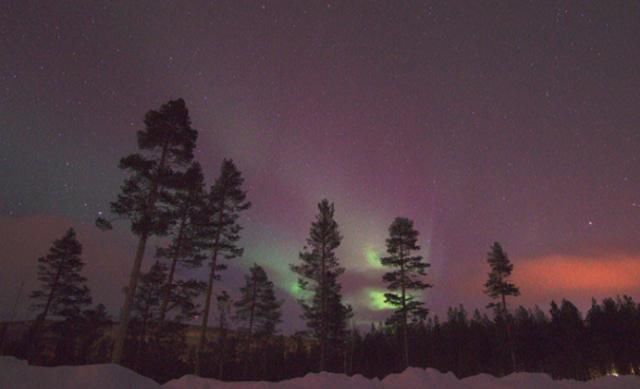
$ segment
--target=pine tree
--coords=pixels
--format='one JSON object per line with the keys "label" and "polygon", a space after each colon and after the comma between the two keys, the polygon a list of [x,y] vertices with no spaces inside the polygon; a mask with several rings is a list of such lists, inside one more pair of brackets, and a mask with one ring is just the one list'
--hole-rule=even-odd
{"label": "pine tree", "polygon": [[89,289],[85,284],[86,278],[80,275],[84,264],[80,256],[82,252],[82,245],[78,242],[74,229],[70,228],[61,239],[55,240],[47,255],[38,259],[38,279],[42,284],[41,288],[32,292],[30,297],[34,302],[31,308],[41,310],[30,331],[30,336],[33,346],[37,341],[40,329],[49,314],[62,317],[66,320],[79,317],[83,309],[92,303]]}
{"label": "pine tree", "polygon": [[[124,183],[116,201],[111,203],[111,211],[120,218],[130,219],[132,231],[139,237],[138,244],[131,271],[128,285],[114,344],[112,362],[120,363],[127,331],[130,313],[136,291],[137,284],[148,238],[153,235],[161,236],[166,234],[172,217],[164,211],[163,204],[169,195],[177,170],[189,165],[192,160],[198,132],[192,128],[187,108],[183,98],[165,103],[158,111],[152,110],[145,115],[145,129],[137,132],[137,143],[141,153],[135,153],[121,159],[119,167],[131,174]],[[99,218],[95,223],[100,227],[110,228],[110,222]]]}
{"label": "pine tree", "polygon": [[212,294],[213,281],[219,277],[216,272],[226,269],[226,265],[219,262],[222,257],[226,259],[233,259],[242,255],[243,249],[238,244],[241,228],[237,221],[241,212],[249,208],[252,204],[246,200],[246,192],[242,189],[243,179],[240,172],[235,166],[232,160],[225,159],[222,164],[220,176],[216,180],[210,191],[208,200],[207,215],[208,222],[206,228],[209,237],[210,263],[210,272],[208,281],[196,358],[195,369],[195,374],[200,376],[202,359],[206,341],[206,337]]}
{"label": "pine tree", "polygon": [[245,345],[246,353],[244,363],[244,376],[247,376],[251,351],[255,337],[260,337],[264,341],[275,334],[277,324],[281,322],[281,313],[280,308],[283,302],[276,299],[273,282],[270,281],[266,273],[262,267],[255,264],[250,269],[250,274],[245,276],[245,285],[240,288],[240,298],[234,304],[236,309],[234,319],[238,322],[242,324],[242,328],[246,334]]}
{"label": "pine tree", "polygon": [[178,178],[173,186],[175,190],[169,201],[170,216],[175,220],[168,234],[173,238],[167,247],[158,248],[156,258],[167,258],[170,262],[169,271],[163,290],[159,312],[159,327],[164,322],[172,295],[176,286],[176,282],[180,283],[184,291],[186,286],[192,285],[191,290],[197,291],[202,288],[194,281],[175,281],[175,274],[178,267],[193,268],[200,267],[205,258],[204,251],[206,247],[202,216],[205,209],[206,198],[204,188],[204,180],[200,165],[194,162],[187,171]]}
{"label": "pine tree", "polygon": [[487,261],[491,270],[488,275],[488,279],[485,284],[485,294],[494,299],[500,299],[501,303],[492,303],[487,307],[495,307],[498,315],[506,315],[507,311],[506,296],[517,296],[520,294],[519,289],[514,284],[509,282],[508,278],[511,274],[513,270],[513,265],[504,251],[502,247],[498,242],[494,242],[488,255]]}
{"label": "pine tree", "polygon": [[506,302],[506,296],[517,296],[520,294],[519,289],[512,283],[507,281],[513,270],[513,265],[504,251],[502,247],[498,242],[494,242],[488,255],[487,260],[491,270],[488,275],[488,279],[485,284],[485,294],[494,299],[500,299],[500,303],[491,303],[487,306],[495,308],[497,320],[505,321],[505,327],[513,371],[516,371],[516,360],[513,342],[513,337],[511,334],[511,324],[509,320]]}
{"label": "pine tree", "polygon": [[250,274],[245,276],[245,285],[240,288],[240,298],[234,304],[236,309],[235,314],[235,320],[243,324],[243,328],[249,336],[255,335],[271,336],[275,334],[277,325],[281,320],[281,315],[280,308],[283,302],[276,300],[273,283],[269,280],[267,274],[261,266],[254,264],[250,269]]}
{"label": "pine tree", "polygon": [[319,341],[320,351],[319,370],[326,371],[330,345],[336,346],[339,342],[338,336],[344,336],[350,309],[342,303],[341,289],[336,279],[345,272],[334,252],[342,241],[337,222],[334,219],[334,205],[324,198],[318,205],[319,212],[316,216],[316,220],[311,224],[310,233],[306,246],[299,256],[302,263],[298,265],[291,265],[291,270],[299,275],[298,284],[302,291],[311,293],[310,299],[299,299],[303,312],[302,318],[306,321],[307,327],[311,329],[315,338]]}
{"label": "pine tree", "polygon": [[408,322],[422,320],[426,317],[427,311],[422,302],[416,299],[410,292],[423,290],[432,286],[422,280],[421,277],[426,275],[426,269],[431,265],[423,261],[423,257],[411,254],[421,248],[417,244],[418,231],[414,229],[411,219],[398,217],[394,220],[389,229],[389,237],[386,242],[388,256],[381,258],[382,265],[395,269],[383,275],[383,280],[390,292],[385,294],[385,302],[398,308],[394,312],[388,323],[398,326],[401,330],[402,342],[402,364],[404,369],[409,366]]}

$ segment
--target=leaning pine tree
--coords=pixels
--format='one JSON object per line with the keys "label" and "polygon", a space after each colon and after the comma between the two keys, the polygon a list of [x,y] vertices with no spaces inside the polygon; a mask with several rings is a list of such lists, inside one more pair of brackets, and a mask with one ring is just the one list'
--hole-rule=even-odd
{"label": "leaning pine tree", "polygon": [[417,245],[418,231],[414,229],[412,221],[407,218],[397,217],[389,228],[389,237],[386,242],[388,256],[381,258],[382,265],[395,269],[383,275],[383,279],[390,292],[385,294],[385,302],[397,308],[387,322],[400,328],[402,339],[402,363],[404,368],[409,366],[408,324],[409,320],[413,321],[422,320],[426,317],[427,311],[424,307],[424,303],[417,300],[415,296],[410,293],[414,291],[420,291],[432,286],[420,278],[426,275],[426,269],[431,265],[423,261],[423,256],[411,254],[421,248]]}
{"label": "leaning pine tree", "polygon": [[30,331],[31,342],[32,346],[36,344],[40,330],[48,315],[51,314],[69,319],[77,318],[92,301],[89,289],[85,284],[87,279],[79,274],[84,266],[81,256],[82,252],[82,246],[78,241],[74,230],[70,228],[61,239],[55,240],[47,255],[38,259],[38,279],[42,284],[41,288],[32,292],[30,298],[34,301],[31,308],[41,310]]}
{"label": "leaning pine tree", "polygon": [[241,212],[249,208],[252,204],[246,200],[246,193],[242,187],[244,179],[232,160],[225,159],[222,164],[220,176],[216,180],[210,191],[206,210],[207,222],[205,227],[209,237],[210,263],[210,270],[206,292],[204,309],[197,350],[195,369],[195,374],[200,376],[204,350],[206,342],[206,336],[214,281],[219,277],[217,272],[225,269],[226,265],[219,262],[222,258],[231,259],[241,256],[243,252],[242,248],[238,246],[241,228],[237,221]]}
{"label": "leaning pine tree", "polygon": [[[520,293],[519,288],[508,280],[513,270],[513,265],[510,261],[506,253],[498,242],[494,242],[488,255],[487,260],[490,267],[489,277],[485,284],[485,293],[491,298],[495,300],[500,300],[497,303],[493,302],[488,305],[488,308],[494,308],[496,313],[496,317],[504,320],[508,320],[508,313],[506,301],[506,296],[518,296]],[[516,360],[512,337],[510,333],[510,324],[507,322],[506,330],[513,370],[516,371]]]}
{"label": "leaning pine tree", "polygon": [[[121,160],[119,167],[130,173],[124,183],[116,201],[111,203],[111,211],[120,218],[125,218],[131,220],[131,229],[139,238],[120,319],[115,337],[111,362],[117,363],[121,362],[132,305],[148,238],[153,235],[160,236],[165,235],[171,222],[171,215],[164,211],[163,204],[168,196],[177,171],[191,164],[198,132],[192,128],[187,108],[182,98],[165,104],[158,111],[154,110],[148,112],[145,117],[145,129],[137,132],[138,149],[142,152],[129,155]],[[100,218],[96,221],[99,227],[110,228],[110,222]]]}
{"label": "leaning pine tree", "polygon": [[319,371],[326,371],[330,346],[341,342],[336,338],[344,335],[349,315],[352,310],[342,303],[340,285],[336,279],[345,271],[335,254],[336,248],[340,245],[342,238],[339,232],[337,223],[334,219],[334,205],[324,198],[318,205],[319,212],[316,216],[316,220],[311,224],[310,236],[307,240],[307,245],[299,256],[302,263],[298,265],[291,265],[291,270],[299,275],[298,284],[301,290],[311,294],[310,299],[303,299],[299,300],[303,310],[303,318],[319,343],[320,349]]}
{"label": "leaning pine tree", "polygon": [[184,281],[176,279],[176,270],[180,267],[192,269],[201,266],[205,258],[206,240],[205,230],[202,224],[202,215],[205,211],[206,201],[206,193],[204,189],[204,179],[200,165],[195,161],[185,173],[176,178],[174,186],[175,190],[168,201],[168,208],[171,216],[175,221],[171,226],[168,233],[171,239],[168,245],[157,249],[156,257],[167,259],[169,263],[168,273],[162,293],[158,317],[159,327],[162,327],[169,309],[172,296],[178,283],[183,286],[194,285],[194,293],[198,292],[198,283],[193,280]]}

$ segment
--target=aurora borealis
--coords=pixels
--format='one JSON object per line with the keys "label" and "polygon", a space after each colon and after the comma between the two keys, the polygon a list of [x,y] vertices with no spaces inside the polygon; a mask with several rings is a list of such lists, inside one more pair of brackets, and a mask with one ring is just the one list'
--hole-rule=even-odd
{"label": "aurora borealis", "polygon": [[[425,292],[426,306],[442,315],[451,304],[483,309],[488,300],[481,292],[487,270],[485,258],[492,241],[501,241],[514,264],[514,281],[523,287],[519,304],[546,306],[551,299],[567,297],[584,306],[595,298],[625,293],[640,298],[640,266],[640,49],[640,6],[632,3],[467,3],[432,4],[420,2],[143,2],[9,3],[0,12],[0,183],[0,252],[4,269],[0,275],[0,320],[8,319],[21,282],[25,281],[17,317],[29,317],[27,295],[35,283],[36,259],[69,227],[74,225],[85,248],[86,273],[95,298],[116,314],[135,246],[127,225],[119,223],[113,232],[101,233],[92,223],[114,198],[124,175],[116,168],[119,158],[132,151],[145,112],[179,96],[185,99],[199,137],[196,155],[210,185],[223,158],[233,158],[245,177],[252,208],[242,216],[244,257],[229,266],[216,290],[226,289],[233,296],[246,270],[255,262],[264,266],[285,300],[285,330],[299,329],[296,278],[289,268],[304,245],[318,202],[325,197],[336,204],[336,217],[345,240],[337,252],[347,270],[341,280],[347,303],[353,304],[358,323],[381,320],[387,315],[379,259],[383,254],[387,228],[396,216],[411,217],[420,233],[421,254],[431,263],[428,280],[434,287]],[[152,242],[143,268],[151,265]]]}

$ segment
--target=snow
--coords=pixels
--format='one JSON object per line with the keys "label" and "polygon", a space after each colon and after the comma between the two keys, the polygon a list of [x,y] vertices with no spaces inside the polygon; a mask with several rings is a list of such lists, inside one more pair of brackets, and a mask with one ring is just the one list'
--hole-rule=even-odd
{"label": "snow", "polygon": [[29,366],[26,362],[10,357],[0,357],[0,388],[23,389],[55,389],[59,388],[72,389],[88,388],[97,389],[125,389],[129,388],[150,389],[301,389],[361,389],[435,388],[442,389],[577,389],[623,389],[640,388],[640,376],[605,377],[587,382],[581,382],[569,380],[554,381],[548,375],[532,373],[518,373],[499,378],[483,374],[459,380],[451,373],[441,373],[433,369],[409,368],[402,373],[389,375],[382,380],[374,379],[370,380],[358,375],[351,377],[339,374],[326,373],[312,374],[301,377],[276,383],[262,382],[225,382],[188,375],[176,380],[171,381],[162,386],[151,380],[123,367],[111,364],[76,366],[45,367]]}
{"label": "snow", "polygon": [[192,376],[187,376],[169,382],[164,385],[162,389],[281,389],[354,389],[358,388],[375,389],[431,388],[444,389],[593,389],[635,389],[640,388],[640,376],[606,377],[587,382],[568,380],[553,381],[547,374],[527,373],[519,373],[500,378],[485,374],[478,375],[460,380],[451,373],[442,373],[433,369],[410,368],[399,374],[391,374],[380,381],[376,379],[370,380],[358,375],[351,377],[339,374],[326,373],[314,374],[309,374],[302,378],[293,379],[276,383],[260,382],[224,382]]}
{"label": "snow", "polygon": [[0,389],[47,389],[51,388],[80,389],[94,388],[99,389],[158,389],[159,385],[154,381],[118,365],[110,364],[75,366],[44,367],[30,366],[25,362],[11,357],[0,357]]}

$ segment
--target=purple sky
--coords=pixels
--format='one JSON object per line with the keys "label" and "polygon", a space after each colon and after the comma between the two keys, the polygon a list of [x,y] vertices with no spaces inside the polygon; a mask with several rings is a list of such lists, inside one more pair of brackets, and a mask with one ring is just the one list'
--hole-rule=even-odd
{"label": "purple sky", "polygon": [[[17,317],[28,316],[26,295],[35,285],[36,260],[69,226],[75,226],[85,247],[86,270],[95,298],[117,312],[136,243],[124,223],[108,234],[93,228],[94,217],[114,199],[124,176],[117,168],[118,159],[135,149],[135,136],[145,112],[179,96],[186,100],[199,135],[197,155],[211,184],[222,158],[233,158],[245,176],[253,208],[242,217],[246,255],[223,275],[222,287],[234,294],[246,268],[254,262],[264,265],[287,301],[285,329],[301,328],[291,289],[294,277],[287,269],[303,246],[318,202],[325,197],[334,202],[344,241],[338,252],[347,270],[343,282],[347,301],[353,303],[358,321],[382,320],[389,312],[376,309],[372,295],[382,290],[381,272],[370,260],[383,251],[387,228],[396,215],[414,219],[425,256],[432,265],[428,279],[436,286],[424,294],[428,307],[441,315],[451,304],[482,308],[488,302],[481,289],[488,270],[484,259],[492,241],[501,241],[515,265],[514,278],[523,287],[518,303],[547,305],[552,298],[570,297],[583,308],[594,298],[623,293],[639,297],[640,269],[640,66],[640,4],[628,2],[447,2],[283,2],[136,2],[116,5],[108,2],[13,2],[0,11],[0,252],[4,267],[0,275],[0,319],[8,318],[21,281],[26,281]],[[151,264],[150,249],[144,267]]]}

